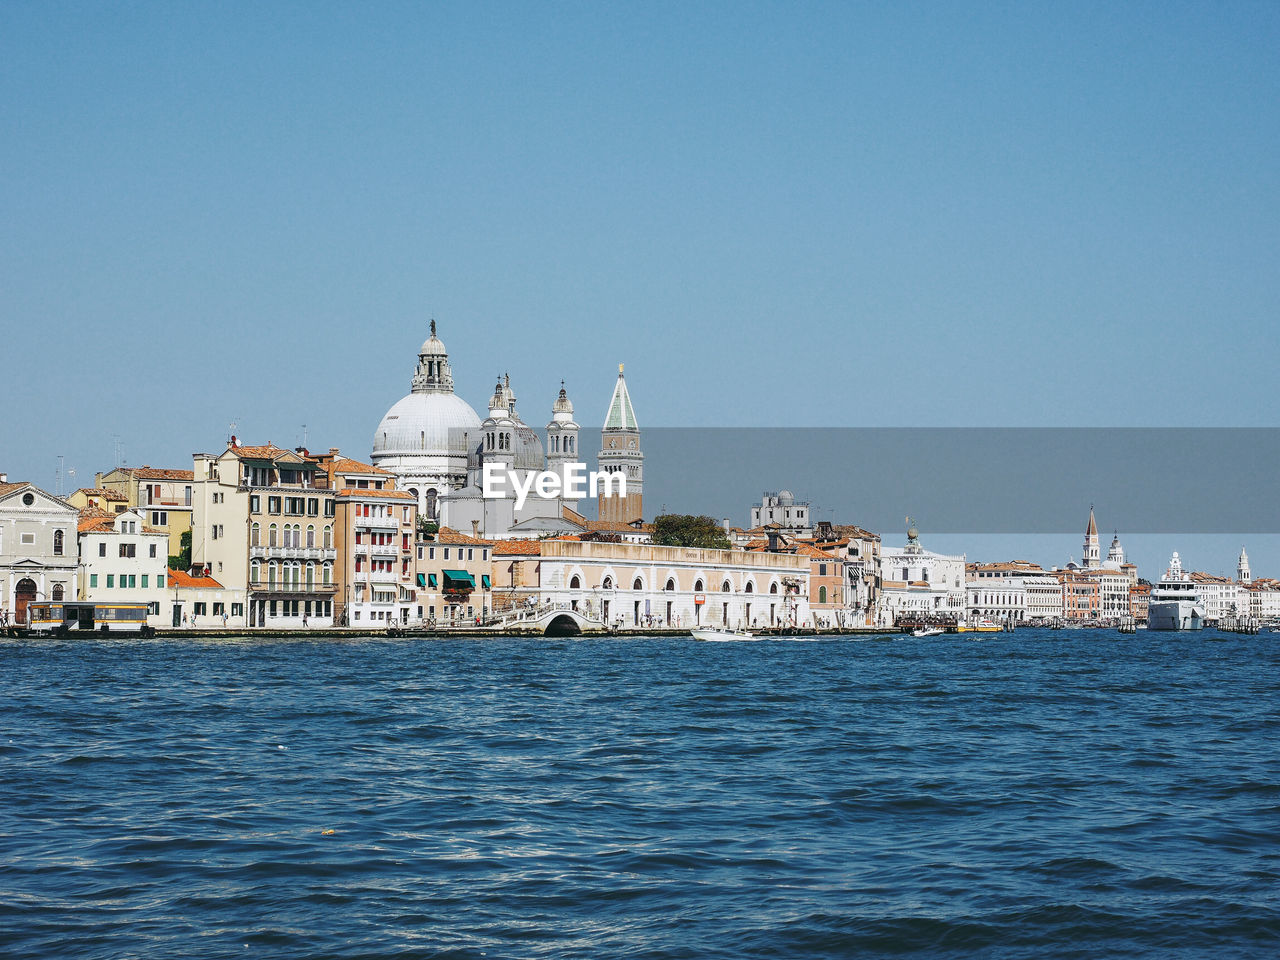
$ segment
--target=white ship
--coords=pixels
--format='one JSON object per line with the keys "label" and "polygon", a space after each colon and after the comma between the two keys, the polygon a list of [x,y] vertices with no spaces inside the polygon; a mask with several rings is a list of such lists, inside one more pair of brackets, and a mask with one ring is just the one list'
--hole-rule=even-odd
{"label": "white ship", "polygon": [[1200,630],[1204,625],[1205,607],[1199,598],[1197,586],[1183,570],[1179,556],[1175,550],[1165,576],[1152,588],[1148,611],[1148,629],[1165,631]]}

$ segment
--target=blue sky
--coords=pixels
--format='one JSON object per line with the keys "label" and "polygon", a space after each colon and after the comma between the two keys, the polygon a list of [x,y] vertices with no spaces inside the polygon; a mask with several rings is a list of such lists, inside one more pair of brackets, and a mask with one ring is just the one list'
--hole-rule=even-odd
{"label": "blue sky", "polygon": [[116,436],[129,463],[176,464],[223,443],[230,420],[251,441],[309,442],[365,457],[380,414],[405,391],[429,316],[438,318],[465,399],[482,409],[496,373],[509,370],[527,420],[541,424],[563,377],[585,424],[602,417],[619,360],[645,425],[1277,425],[1280,401],[1273,389],[1280,279],[1280,7],[1271,3],[1193,4],[291,4],[48,4],[0,4],[0,308],[9,409],[0,425],[0,470],[51,486],[58,454],[83,478],[114,465]]}

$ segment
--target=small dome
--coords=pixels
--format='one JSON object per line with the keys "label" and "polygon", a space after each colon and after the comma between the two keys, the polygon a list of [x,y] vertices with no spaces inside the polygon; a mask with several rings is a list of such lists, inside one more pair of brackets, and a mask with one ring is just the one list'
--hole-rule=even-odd
{"label": "small dome", "polygon": [[468,404],[453,393],[410,393],[392,406],[380,423],[374,438],[373,453],[374,457],[407,456],[435,456],[460,455],[466,453],[462,435],[465,431],[473,438],[480,434],[480,418]]}
{"label": "small dome", "polygon": [[430,334],[427,340],[425,340],[419,352],[419,356],[447,356],[447,351],[442,341],[437,337],[436,328],[436,323],[433,318],[430,323]]}
{"label": "small dome", "polygon": [[791,491],[783,489],[778,493],[778,501],[780,505],[794,505],[794,496]]}

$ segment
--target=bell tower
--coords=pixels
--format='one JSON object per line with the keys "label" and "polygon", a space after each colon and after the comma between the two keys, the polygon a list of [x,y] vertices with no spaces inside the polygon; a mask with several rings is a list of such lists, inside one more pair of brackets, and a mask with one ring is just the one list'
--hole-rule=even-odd
{"label": "bell tower", "polygon": [[643,454],[640,447],[640,432],[626,385],[623,365],[619,363],[619,372],[602,431],[602,442],[598,460],[600,470],[612,473],[622,473],[626,483],[626,496],[607,495],[602,488],[598,496],[598,514],[600,520],[627,523],[643,519],[642,493],[643,487]]}

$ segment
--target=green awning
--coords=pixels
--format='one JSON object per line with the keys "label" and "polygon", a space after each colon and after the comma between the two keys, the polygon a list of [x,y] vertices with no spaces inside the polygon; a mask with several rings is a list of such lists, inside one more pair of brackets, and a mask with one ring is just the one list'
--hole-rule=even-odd
{"label": "green awning", "polygon": [[427,587],[425,574],[419,573],[418,573],[416,577],[418,587]]}
{"label": "green awning", "polygon": [[428,574],[428,585],[432,588],[437,587],[437,581],[438,579],[435,573]]}
{"label": "green awning", "polygon": [[481,579],[483,588],[487,590],[492,588],[491,587],[490,575],[482,575]]}
{"label": "green awning", "polygon": [[446,569],[442,571],[447,581],[454,581],[468,584],[473,587],[475,586],[475,579],[469,572],[462,570],[452,570]]}

